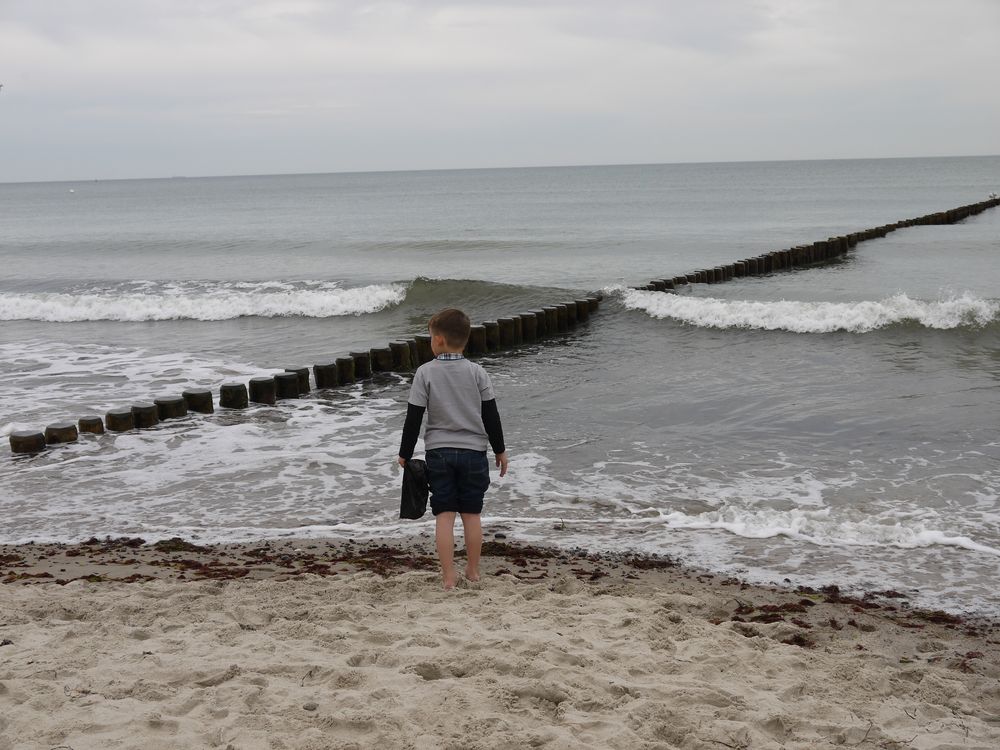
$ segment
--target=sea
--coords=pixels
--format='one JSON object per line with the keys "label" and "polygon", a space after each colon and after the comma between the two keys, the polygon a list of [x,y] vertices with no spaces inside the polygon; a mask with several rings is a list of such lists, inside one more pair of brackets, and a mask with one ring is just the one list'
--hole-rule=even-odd
{"label": "sea", "polygon": [[[984,200],[1000,189],[1000,156],[981,157],[639,165],[189,178],[0,184],[0,433],[30,429],[156,398],[314,364],[425,330],[427,317],[446,305],[464,308],[476,322],[603,291],[601,311],[565,336],[480,359],[495,384],[511,460],[508,476],[494,474],[483,517],[487,536],[587,550],[659,554],[749,581],[903,592],[915,605],[1000,615],[1000,208],[949,226],[914,226],[859,245],[842,258],[820,266],[663,293],[631,289],[667,277]],[[27,457],[0,445],[0,543],[76,541],[95,536],[181,537],[201,542],[296,537],[396,540],[428,535],[434,522],[399,520],[400,469],[395,462],[409,384],[406,374],[383,377],[266,406],[189,416],[138,432],[92,436]]]}

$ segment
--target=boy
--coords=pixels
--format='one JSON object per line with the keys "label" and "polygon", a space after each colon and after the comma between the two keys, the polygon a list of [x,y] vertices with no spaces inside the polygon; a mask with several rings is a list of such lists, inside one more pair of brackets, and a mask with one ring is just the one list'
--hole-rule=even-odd
{"label": "boy", "polygon": [[401,467],[412,457],[425,410],[428,418],[425,433],[426,465],[431,494],[431,508],[436,520],[436,543],[445,590],[453,589],[458,579],[454,567],[454,525],[457,513],[461,515],[466,543],[467,561],[465,575],[469,581],[478,581],[482,536],[480,517],[484,494],[490,483],[486,447],[489,440],[502,478],[506,473],[508,465],[501,424],[491,380],[482,367],[465,359],[463,355],[471,330],[469,318],[459,309],[447,308],[432,316],[428,325],[434,359],[419,367],[412,382],[398,460]]}

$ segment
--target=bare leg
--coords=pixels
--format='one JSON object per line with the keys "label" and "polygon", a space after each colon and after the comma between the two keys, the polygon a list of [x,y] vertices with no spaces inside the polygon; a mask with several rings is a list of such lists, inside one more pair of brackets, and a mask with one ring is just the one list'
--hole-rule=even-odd
{"label": "bare leg", "polygon": [[470,581],[479,581],[480,577],[479,566],[482,543],[481,516],[475,513],[462,513],[461,516],[463,524],[467,556],[467,564],[464,576]]}
{"label": "bare leg", "polygon": [[436,517],[436,546],[442,573],[445,590],[453,589],[457,581],[457,575],[454,569],[454,524],[456,516],[456,512],[441,512]]}

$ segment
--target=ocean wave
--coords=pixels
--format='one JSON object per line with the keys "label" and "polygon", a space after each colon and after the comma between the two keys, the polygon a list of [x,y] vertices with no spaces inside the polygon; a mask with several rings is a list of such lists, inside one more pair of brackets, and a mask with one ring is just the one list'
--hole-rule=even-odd
{"label": "ocean wave", "polygon": [[933,301],[915,300],[902,293],[877,301],[842,302],[766,301],[729,300],[633,290],[622,290],[622,300],[625,308],[643,311],[657,319],[671,319],[701,327],[725,329],[738,328],[788,331],[798,333],[826,333],[838,331],[862,333],[898,324],[915,323],[931,329],[952,329],[962,327],[982,327],[1000,321],[1000,302],[980,298],[968,293],[948,299]]}
{"label": "ocean wave", "polygon": [[312,317],[319,318],[374,313],[404,301],[409,287],[405,284],[378,284],[346,289],[336,282],[182,282],[176,283],[132,282],[113,287],[87,288],[72,292],[0,293],[0,321],[29,320],[48,322],[117,321],[136,322],[187,319],[204,321],[225,320],[243,317]]}
{"label": "ocean wave", "polygon": [[853,520],[833,518],[830,508],[814,510],[796,509],[785,510],[771,509],[750,509],[731,506],[695,515],[678,512],[664,513],[661,517],[667,526],[674,529],[703,530],[709,529],[722,530],[741,537],[759,539],[783,536],[821,546],[844,546],[879,547],[888,546],[905,549],[947,546],[1000,557],[1000,549],[977,542],[965,535],[948,533],[939,529],[930,528],[923,522],[903,523],[876,517],[867,519]]}
{"label": "ocean wave", "polygon": [[419,276],[410,283],[406,299],[408,305],[437,309],[443,306],[457,306],[463,308],[503,308],[508,305],[525,305],[548,304],[560,298],[572,298],[579,295],[566,289],[490,281],[475,279],[431,278]]}

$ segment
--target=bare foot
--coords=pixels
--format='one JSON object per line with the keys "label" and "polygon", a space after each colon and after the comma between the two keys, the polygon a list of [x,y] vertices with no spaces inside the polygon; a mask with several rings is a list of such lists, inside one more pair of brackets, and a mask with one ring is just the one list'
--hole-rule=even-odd
{"label": "bare foot", "polygon": [[478,571],[479,570],[473,571],[467,568],[465,572],[465,577],[468,581],[473,582],[478,582],[480,579],[480,575]]}
{"label": "bare foot", "polygon": [[450,590],[454,589],[457,583],[457,575],[451,574],[450,576],[446,575],[443,580],[444,584],[444,590]]}

